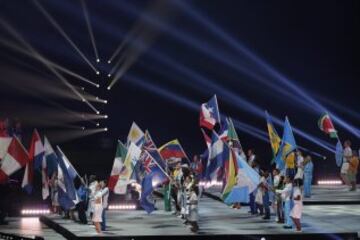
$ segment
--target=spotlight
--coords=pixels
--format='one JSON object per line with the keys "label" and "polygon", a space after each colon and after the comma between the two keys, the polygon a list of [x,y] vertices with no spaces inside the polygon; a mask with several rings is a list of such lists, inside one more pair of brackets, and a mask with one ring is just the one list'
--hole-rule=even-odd
{"label": "spotlight", "polygon": [[95,72],[97,73],[95,74],[100,75],[100,72],[98,71]]}
{"label": "spotlight", "polygon": [[96,123],[96,126],[100,126],[100,124],[98,123]]}
{"label": "spotlight", "polygon": [[21,212],[22,215],[39,215],[50,214],[50,210],[48,209],[22,209]]}
{"label": "spotlight", "polygon": [[80,88],[84,91],[86,89],[83,87]]}
{"label": "spotlight", "polygon": [[95,86],[98,88],[101,86],[98,84]]}
{"label": "spotlight", "polygon": [[82,102],[85,102],[85,99],[83,97]]}
{"label": "spotlight", "polygon": [[98,111],[96,111],[96,114],[99,115],[101,113]]}
{"label": "spotlight", "polygon": [[104,100],[104,103],[107,104],[109,102],[106,100]]}
{"label": "spotlight", "polygon": [[107,61],[109,65],[111,62],[111,60],[110,60]]}
{"label": "spotlight", "polygon": [[96,101],[97,100],[100,98],[96,97]]}
{"label": "spotlight", "polygon": [[108,128],[104,128],[104,131],[108,131]]}
{"label": "spotlight", "polygon": [[338,180],[319,180],[318,183],[318,185],[342,185],[342,181]]}
{"label": "spotlight", "polygon": [[104,118],[107,119],[108,117],[108,115],[105,115]]}
{"label": "spotlight", "polygon": [[110,72],[107,76],[110,78],[111,76]]}
{"label": "spotlight", "polygon": [[84,131],[85,129],[84,125],[81,129]]}
{"label": "spotlight", "polygon": [[98,59],[97,57],[96,62],[99,63],[100,61],[99,57]]}
{"label": "spotlight", "polygon": [[108,85],[107,90],[111,90],[111,87],[109,86]]}

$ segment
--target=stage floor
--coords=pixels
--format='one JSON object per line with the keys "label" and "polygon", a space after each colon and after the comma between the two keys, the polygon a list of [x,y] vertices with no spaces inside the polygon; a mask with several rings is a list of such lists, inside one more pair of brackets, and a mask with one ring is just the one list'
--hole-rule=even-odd
{"label": "stage floor", "polygon": [[[283,229],[281,224],[275,223],[273,215],[271,220],[262,220],[260,216],[251,216],[248,212],[249,208],[245,206],[239,210],[235,210],[228,207],[224,204],[211,198],[204,196],[200,202],[199,208],[200,220],[199,222],[200,230],[198,234],[193,234],[188,227],[182,224],[182,220],[168,212],[162,210],[163,202],[159,199],[157,203],[158,210],[149,215],[144,212],[139,210],[123,211],[108,211],[108,231],[104,232],[100,237],[121,237],[158,236],[169,236],[169,239],[184,236],[199,236],[234,235],[239,236],[262,235],[276,239],[289,234],[291,238],[300,239],[300,235],[293,230]],[[360,205],[313,205],[304,207],[303,220],[303,231],[302,236],[309,234],[325,234],[329,235],[337,233],[360,233]],[[99,236],[92,225],[82,225],[69,220],[65,220],[58,216],[50,214],[47,218],[75,236],[81,238],[85,238]]]}

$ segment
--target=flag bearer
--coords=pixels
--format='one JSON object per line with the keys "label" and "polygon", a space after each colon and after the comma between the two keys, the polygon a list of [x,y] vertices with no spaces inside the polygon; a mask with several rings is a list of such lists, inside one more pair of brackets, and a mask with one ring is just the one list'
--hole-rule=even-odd
{"label": "flag bearer", "polygon": [[351,185],[350,191],[356,191],[356,178],[358,170],[359,163],[359,159],[358,155],[356,151],[353,151],[353,155],[349,163],[348,178]]}
{"label": "flag bearer", "polygon": [[284,202],[284,215],[285,223],[284,228],[292,228],[292,221],[290,217],[291,206],[292,198],[291,200],[293,189],[293,187],[291,178],[288,176],[286,176],[285,179],[285,188],[282,190],[276,190],[276,193],[280,193],[282,198]]}
{"label": "flag bearer", "polygon": [[290,214],[291,218],[293,221],[296,228],[296,232],[301,232],[301,219],[303,208],[302,196],[301,191],[301,179],[295,179],[294,184],[295,185],[294,188],[293,195],[294,205],[292,209]]}
{"label": "flag bearer", "polygon": [[198,195],[199,191],[198,190],[198,186],[196,186],[195,184],[191,186],[191,188],[188,200],[188,205],[189,210],[188,221],[190,223],[192,232],[197,232],[199,228],[198,223]]}
{"label": "flag bearer", "polygon": [[313,170],[314,166],[310,155],[309,157],[309,155],[305,157],[304,164],[304,197],[306,198],[310,198],[311,196],[312,179],[313,175]]}

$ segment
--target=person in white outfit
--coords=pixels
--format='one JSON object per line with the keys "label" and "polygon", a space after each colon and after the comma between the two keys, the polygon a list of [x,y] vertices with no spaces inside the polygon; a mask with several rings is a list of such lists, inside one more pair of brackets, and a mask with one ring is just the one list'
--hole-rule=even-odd
{"label": "person in white outfit", "polygon": [[301,232],[301,220],[303,208],[302,196],[301,189],[301,181],[300,179],[296,179],[294,182],[295,187],[294,188],[293,195],[294,205],[291,211],[290,216],[292,219],[295,225],[296,229],[297,232]]}
{"label": "person in white outfit", "polygon": [[94,196],[94,209],[93,213],[92,220],[95,226],[97,233],[101,233],[102,214],[103,210],[103,203],[102,201],[103,195],[101,187],[102,186],[98,183],[96,186]]}
{"label": "person in white outfit", "polygon": [[296,163],[297,171],[295,176],[294,179],[301,179],[299,180],[303,181],[304,171],[304,158],[302,152],[299,150],[297,150],[296,155]]}
{"label": "person in white outfit", "polygon": [[95,175],[91,175],[89,179],[89,197],[88,208],[88,212],[91,220],[93,215],[94,209],[94,199],[96,187],[98,184],[98,180],[97,182],[96,177]]}

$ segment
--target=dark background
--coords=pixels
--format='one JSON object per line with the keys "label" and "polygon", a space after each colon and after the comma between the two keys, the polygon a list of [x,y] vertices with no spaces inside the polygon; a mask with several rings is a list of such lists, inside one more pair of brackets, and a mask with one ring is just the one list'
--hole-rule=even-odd
{"label": "dark background", "polygon": [[[143,14],[155,1],[86,0],[101,62],[96,65],[80,2],[72,0],[39,1],[59,23],[69,36],[102,73],[98,77],[39,11],[31,1],[18,0],[14,1],[0,1],[0,17],[10,24],[45,57],[100,84],[98,89],[85,84],[67,75],[63,75],[74,85],[85,87],[86,92],[110,101],[108,105],[93,103],[104,114],[110,115],[108,119],[99,120],[101,127],[108,127],[109,131],[73,140],[59,141],[59,133],[70,130],[55,126],[50,127],[39,120],[56,112],[67,113],[49,102],[54,102],[74,111],[93,113],[86,105],[79,101],[57,97],[51,94],[45,94],[38,89],[54,86],[63,92],[70,92],[41,63],[14,51],[0,43],[0,117],[19,118],[23,123],[24,143],[27,147],[32,130],[36,126],[42,134],[49,135],[50,141],[55,144],[59,143],[68,157],[81,174],[95,173],[106,178],[110,173],[117,139],[125,141],[133,120],[143,129],[148,129],[158,146],[177,137],[189,155],[202,153],[206,148],[198,124],[199,113],[127,81],[120,79],[110,92],[105,89],[110,80],[106,76],[111,67],[105,63],[123,39],[124,34],[128,33],[139,19],[140,14],[133,14],[123,7],[129,4]],[[187,1],[237,40],[297,84],[301,86],[319,100],[326,97],[347,109],[359,112],[359,22],[359,1],[337,1],[331,0],[309,1],[268,1],[264,0],[246,1]],[[208,100],[215,92],[207,90],[206,84],[200,86],[206,91],[195,91],[182,83],[192,80],[154,60],[149,52],[153,51],[165,54],[174,60],[189,67],[264,109],[281,118],[288,115],[293,125],[334,145],[336,141],[328,138],[316,126],[321,113],[311,113],[285,97],[277,94],[250,78],[216,61],[189,45],[177,40],[165,31],[159,31],[154,41],[140,56],[124,76],[135,76],[150,84],[164,88],[199,104]],[[171,15],[163,21],[170,26],[228,53],[250,68],[257,69],[247,62],[246,58],[179,8],[171,8]],[[327,156],[327,160],[315,157],[315,169],[317,177],[337,176],[338,172],[333,154],[295,135],[298,144]],[[220,112],[266,131],[266,120],[250,114],[243,109],[237,108],[218,97]],[[245,149],[255,147],[263,167],[272,159],[270,145],[246,133],[237,131]],[[355,150],[359,148],[358,138],[337,125],[341,139],[352,139]],[[359,119],[337,110],[330,104],[324,104],[352,124],[359,127]],[[1,26],[0,37],[17,43]],[[96,128],[92,123],[79,122],[75,125]],[[45,81],[32,83],[31,77],[40,78]],[[277,125],[278,132],[282,135],[282,129]],[[27,93],[21,86],[26,86]]]}

